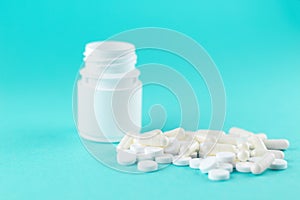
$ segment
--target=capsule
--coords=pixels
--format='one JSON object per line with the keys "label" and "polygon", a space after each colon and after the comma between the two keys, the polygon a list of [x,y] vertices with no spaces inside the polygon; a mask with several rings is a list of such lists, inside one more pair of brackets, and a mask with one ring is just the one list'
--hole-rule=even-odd
{"label": "capsule", "polygon": [[267,149],[272,150],[286,150],[289,146],[289,141],[285,139],[267,139],[262,141],[264,142],[264,143],[267,148]]}
{"label": "capsule", "polygon": [[209,142],[205,142],[200,145],[200,154],[203,156],[208,156],[206,155],[213,156],[217,154],[215,153],[222,152],[231,152],[236,153],[237,150],[235,146],[233,145],[227,144],[213,143]]}
{"label": "capsule", "polygon": [[251,152],[251,157],[257,157],[265,155],[267,153],[272,153],[275,157],[277,159],[283,159],[285,157],[284,152],[277,150],[270,150],[262,151],[254,150],[252,151]]}
{"label": "capsule", "polygon": [[260,160],[259,160],[251,166],[251,170],[252,174],[256,174],[257,175],[263,173],[272,163],[275,159],[275,156],[271,153],[267,153],[263,156],[262,156]]}
{"label": "capsule", "polygon": [[133,138],[127,135],[125,135],[121,140],[117,147],[117,150],[124,149],[129,149],[130,147],[130,145],[132,145],[134,141],[133,142]]}

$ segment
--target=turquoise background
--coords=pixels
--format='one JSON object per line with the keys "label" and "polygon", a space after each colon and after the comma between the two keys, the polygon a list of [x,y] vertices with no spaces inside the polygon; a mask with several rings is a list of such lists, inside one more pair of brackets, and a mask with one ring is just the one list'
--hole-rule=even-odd
{"label": "turquoise background", "polygon": [[[296,0],[194,1],[162,1],[154,0],[146,2],[140,1],[59,1],[55,0],[25,1],[0,1],[0,148],[0,199],[128,199],[143,198],[147,199],[162,198],[186,199],[191,198],[233,198],[256,199],[271,198],[275,199],[295,198],[298,193],[300,173],[299,135],[300,109],[300,1]],[[137,175],[125,174],[103,166],[87,153],[78,136],[72,114],[72,99],[73,85],[81,63],[84,46],[87,42],[105,39],[124,30],[149,26],[170,28],[188,35],[200,43],[207,51],[216,63],[222,76],[226,90],[227,110],[224,130],[228,130],[231,126],[237,126],[257,132],[265,132],[272,138],[288,138],[292,145],[285,155],[290,165],[287,170],[278,172],[268,171],[262,176],[233,173],[230,181],[217,183],[208,181],[206,176],[187,168],[169,167],[156,173]],[[210,106],[207,91],[197,90],[197,76],[189,80],[198,92],[197,96],[203,99],[200,127],[206,127],[209,121]],[[169,115],[169,120],[164,129],[176,127],[178,120],[178,109],[171,110],[174,103],[167,108]],[[155,97],[155,88],[147,90],[146,95],[152,98],[142,108],[146,111],[152,102],[166,101],[163,97]],[[192,71],[186,74],[193,77]],[[147,114],[143,118],[147,122]]]}

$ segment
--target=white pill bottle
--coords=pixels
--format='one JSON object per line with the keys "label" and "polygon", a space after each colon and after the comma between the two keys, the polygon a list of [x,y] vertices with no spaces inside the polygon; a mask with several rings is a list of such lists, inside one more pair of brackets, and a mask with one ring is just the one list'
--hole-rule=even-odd
{"label": "white pill bottle", "polygon": [[80,136],[84,139],[99,142],[119,142],[124,135],[129,132],[136,133],[140,133],[141,123],[142,95],[142,84],[139,78],[140,72],[135,67],[137,57],[135,51],[135,46],[127,42],[109,41],[101,41],[86,44],[84,55],[84,66],[80,71],[81,78],[77,82],[77,125]]}

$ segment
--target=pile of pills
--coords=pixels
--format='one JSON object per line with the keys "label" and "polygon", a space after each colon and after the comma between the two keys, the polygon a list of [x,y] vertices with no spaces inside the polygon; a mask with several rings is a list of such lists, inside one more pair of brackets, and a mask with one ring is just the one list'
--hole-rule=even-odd
{"label": "pile of pills", "polygon": [[121,165],[132,165],[137,163],[137,169],[142,172],[150,172],[158,170],[159,164],[172,164],[176,166],[188,166],[192,169],[200,170],[204,174],[208,174],[208,178],[213,181],[228,180],[231,172],[235,171],[243,173],[261,174],[268,169],[277,170],[282,170],[287,168],[287,163],[284,159],[284,152],[289,146],[288,140],[284,139],[268,139],[266,134],[260,133],[256,134],[239,128],[234,127],[230,129],[228,134],[222,131],[216,130],[199,130],[195,132],[187,131],[181,128],[177,128],[163,133],[161,130],[155,130],[139,135],[125,135],[117,146],[117,162]]}

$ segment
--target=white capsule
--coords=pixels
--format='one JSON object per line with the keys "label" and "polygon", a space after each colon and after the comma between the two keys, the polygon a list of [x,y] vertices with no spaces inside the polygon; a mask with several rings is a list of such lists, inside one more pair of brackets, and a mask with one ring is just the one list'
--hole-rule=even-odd
{"label": "white capsule", "polygon": [[149,154],[153,156],[154,157],[158,156],[163,155],[164,150],[162,149],[164,148],[156,147],[145,147],[144,152],[146,153],[144,154]]}
{"label": "white capsule", "polygon": [[229,131],[229,135],[232,135],[240,137],[250,137],[254,134],[251,132],[240,128],[234,127],[232,127]]}
{"label": "white capsule", "polygon": [[235,167],[238,172],[247,173],[251,172],[251,168],[253,165],[253,163],[251,162],[237,162],[235,166]]}
{"label": "white capsule", "polygon": [[133,138],[127,135],[125,135],[121,140],[117,147],[117,150],[122,149],[127,149],[129,148],[132,143],[133,145]]}
{"label": "white capsule", "polygon": [[236,157],[235,153],[231,152],[218,152],[217,154],[216,152],[216,157],[218,162],[230,163],[234,162],[234,161]]}
{"label": "white capsule", "polygon": [[172,163],[177,166],[188,166],[189,164],[190,159],[191,161],[191,157],[174,157]]}
{"label": "white capsule", "polygon": [[203,159],[201,163],[200,164],[199,169],[200,169],[202,173],[207,173],[211,170],[216,168],[218,164],[216,157],[208,157],[204,159]]}
{"label": "white capsule", "polygon": [[146,160],[142,161],[138,162],[138,163],[137,167],[139,171],[145,172],[149,172],[156,171],[158,169],[158,165],[155,161],[149,160]]}
{"label": "white capsule", "polygon": [[215,181],[228,180],[230,178],[230,174],[229,171],[222,169],[213,169],[209,171],[208,174],[208,178],[211,180]]}
{"label": "white capsule", "polygon": [[269,169],[276,170],[281,170],[286,169],[288,165],[287,166],[287,161],[286,161],[282,159],[275,159],[269,167]]}
{"label": "white capsule", "polygon": [[135,153],[128,151],[120,150],[119,152],[118,150],[117,157],[117,162],[121,165],[131,165],[135,163],[137,158]]}
{"label": "white capsule", "polygon": [[205,142],[200,145],[200,151],[201,155],[205,156],[208,155],[216,155],[216,153],[221,152],[231,152],[235,153],[237,150],[235,146],[234,145],[226,144],[213,143],[207,142]]}
{"label": "white capsule", "polygon": [[251,172],[254,174],[260,174],[264,172],[272,163],[275,159],[275,156],[271,153],[266,153],[263,157],[251,166]]}
{"label": "white capsule", "polygon": [[167,164],[172,163],[173,157],[171,154],[166,154],[159,156],[155,157],[155,161],[159,164]]}
{"label": "white capsule", "polygon": [[168,137],[174,137],[179,140],[181,140],[185,138],[185,130],[182,128],[178,128],[168,131],[164,132],[164,135]]}
{"label": "white capsule", "polygon": [[264,143],[267,148],[267,149],[272,150],[286,150],[289,146],[289,141],[285,139],[266,139],[268,140],[263,140]]}
{"label": "white capsule", "polygon": [[238,161],[239,160],[243,162],[247,161],[249,159],[250,155],[249,151],[241,150],[243,151],[239,151],[237,154]]}
{"label": "white capsule", "polygon": [[180,144],[177,140],[176,138],[169,138],[169,144],[164,148],[164,152],[166,153],[175,155],[179,153],[180,148]]}
{"label": "white capsule", "polygon": [[199,169],[200,163],[201,163],[203,159],[201,158],[193,158],[189,160],[189,167],[193,169]]}
{"label": "white capsule", "polygon": [[284,152],[279,150],[268,150],[267,152],[274,154],[275,158],[278,159],[283,159],[285,156]]}
{"label": "white capsule", "polygon": [[267,153],[272,153],[275,157],[275,158],[279,159],[283,159],[285,155],[284,156],[284,152],[277,150],[265,150],[267,151],[263,150],[261,151],[254,149],[256,150],[251,151],[251,157],[257,157],[262,156]]}

